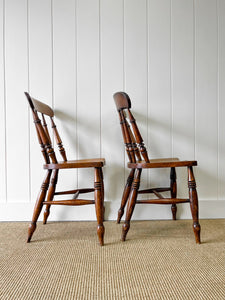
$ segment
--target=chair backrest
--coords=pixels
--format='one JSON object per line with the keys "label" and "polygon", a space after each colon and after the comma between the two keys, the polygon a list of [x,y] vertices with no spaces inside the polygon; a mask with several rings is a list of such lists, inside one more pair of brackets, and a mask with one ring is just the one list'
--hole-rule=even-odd
{"label": "chair backrest", "polygon": [[41,151],[43,155],[46,164],[47,163],[57,163],[57,159],[55,153],[49,133],[47,124],[45,116],[49,117],[50,118],[51,126],[53,130],[54,136],[59,149],[59,151],[63,159],[63,161],[67,161],[67,159],[64,147],[63,148],[62,142],[55,124],[53,119],[54,115],[54,112],[51,107],[33,98],[28,94],[30,93],[25,92],[28,102],[32,111],[34,123],[36,128],[39,143],[41,147]]}
{"label": "chair backrest", "polygon": [[144,160],[145,162],[149,162],[148,154],[141,135],[135,120],[130,110],[131,108],[131,101],[128,95],[124,92],[118,92],[113,95],[114,99],[119,115],[120,122],[124,141],[125,146],[129,161],[131,162],[135,162]]}

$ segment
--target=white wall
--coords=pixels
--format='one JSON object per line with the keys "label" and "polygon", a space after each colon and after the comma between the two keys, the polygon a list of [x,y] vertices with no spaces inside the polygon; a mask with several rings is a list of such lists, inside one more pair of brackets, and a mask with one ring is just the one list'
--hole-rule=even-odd
{"label": "white wall", "polygon": [[[107,164],[104,169],[105,183],[106,218],[115,220],[127,172],[126,163],[118,118],[112,97],[113,92],[125,90],[131,97],[135,114],[152,158],[178,156],[182,159],[198,159],[199,165],[195,170],[199,194],[201,218],[218,218],[224,216],[225,198],[225,0],[63,0],[0,0],[0,192],[0,220],[29,220],[44,172],[41,167],[42,159],[25,97],[23,91],[29,91],[31,95],[52,105],[56,111],[56,119],[69,159],[105,156]],[[94,206],[78,207],[52,207],[51,220],[95,220]],[[72,188],[78,186],[86,187],[93,175],[90,170],[80,171],[61,171],[64,179],[59,182],[59,187]],[[137,206],[134,215],[135,219],[150,219],[171,218],[170,206]],[[168,185],[168,170],[155,170],[143,173],[143,187],[149,179],[153,186],[158,182],[162,185]],[[178,169],[178,195],[183,196],[187,195],[186,169]],[[179,205],[178,216],[181,218],[191,218],[189,205]]]}

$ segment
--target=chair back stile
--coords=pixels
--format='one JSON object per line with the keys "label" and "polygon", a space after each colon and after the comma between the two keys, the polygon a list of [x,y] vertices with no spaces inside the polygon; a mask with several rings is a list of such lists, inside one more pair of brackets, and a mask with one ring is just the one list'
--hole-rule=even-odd
{"label": "chair back stile", "polygon": [[131,131],[124,114],[124,111],[122,110],[119,111],[120,121],[121,127],[124,141],[125,147],[128,157],[129,161],[132,162],[136,162],[135,154],[131,137]]}
{"label": "chair back stile", "polygon": [[[50,117],[51,124],[56,142],[58,146],[59,150],[64,162],[68,160],[67,159],[64,147],[63,148],[62,142],[55,124],[53,119],[54,115],[53,111],[50,107],[45,104],[30,97],[29,93],[25,93],[26,96],[32,111],[34,121],[37,133],[39,143],[41,147],[41,151],[43,155],[46,164],[50,163],[50,161],[55,164],[58,163],[52,143],[48,129],[47,123],[45,117],[46,116]],[[39,117],[38,113],[40,113],[42,118],[42,121]]]}
{"label": "chair back stile", "polygon": [[59,151],[62,157],[64,162],[68,161],[67,160],[67,158],[65,150],[63,146],[62,141],[59,134],[56,126],[52,117],[50,117],[52,127],[55,139],[58,146]]}
{"label": "chair back stile", "polygon": [[[125,146],[129,161],[134,162],[143,160],[147,163],[150,161],[148,155],[144,142],[137,125],[134,117],[130,110],[131,106],[131,102],[129,97],[126,93],[122,92],[117,92],[119,93],[114,94],[114,100],[116,104],[119,115],[122,132]],[[128,117],[125,116],[128,115]]]}

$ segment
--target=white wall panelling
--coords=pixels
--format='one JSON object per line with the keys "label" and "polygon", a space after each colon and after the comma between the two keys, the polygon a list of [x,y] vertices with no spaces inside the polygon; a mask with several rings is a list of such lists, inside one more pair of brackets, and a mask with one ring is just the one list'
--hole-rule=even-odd
{"label": "white wall panelling", "polygon": [[[217,123],[218,117],[218,63],[217,16],[217,1],[196,1],[195,21],[196,27],[195,33],[196,69],[196,83],[195,87],[196,95],[196,149],[196,159],[198,159],[200,167],[196,174],[198,177],[199,191],[203,199],[213,199],[214,195],[217,195],[218,153],[217,147],[218,143],[218,127]],[[208,106],[204,106],[206,102]]]}
{"label": "white wall panelling", "polygon": [[224,85],[225,79],[225,1],[219,0],[217,10],[218,8],[218,199],[223,200],[225,199],[225,183],[224,185],[225,177],[225,138],[224,134],[225,122],[225,83]]}
{"label": "white wall panelling", "polygon": [[[171,2],[166,0],[154,1],[148,1],[148,83],[148,144],[150,152],[150,158],[163,157],[171,157],[172,142],[171,141]],[[156,169],[149,172],[150,181],[152,186],[157,186],[157,182],[162,186],[168,186],[169,182],[169,169]],[[164,215],[170,215],[170,206],[148,206],[145,210],[140,206],[140,211],[146,212],[145,217],[146,219],[149,214],[152,217],[159,212]]]}
{"label": "white wall panelling", "polygon": [[[114,92],[124,90],[131,96],[135,115],[142,132],[145,143],[149,148],[151,157],[163,157],[178,156],[182,159],[197,159],[199,163],[196,174],[200,203],[200,217],[222,217],[225,204],[225,42],[225,2],[221,0],[105,0],[36,0],[0,0],[0,137],[1,141],[0,172],[0,220],[27,220],[31,219],[32,209],[45,172],[40,167],[42,159],[35,132],[23,92],[27,90],[35,97],[52,105],[56,111],[56,120],[69,158],[106,157],[106,165],[104,169],[106,205],[106,218],[115,219],[117,214],[125,181],[128,173],[118,118],[112,97]],[[76,208],[58,207],[52,209],[51,220],[95,220],[95,213],[93,206]],[[72,171],[63,171],[65,178],[59,182],[59,187],[73,188],[78,185],[86,187],[93,178],[92,170]],[[138,206],[134,213],[136,219],[171,218],[170,208],[159,206]],[[150,172],[143,172],[143,188],[149,180],[153,186],[159,181],[161,185],[168,184],[169,170],[155,170]],[[180,186],[177,194],[183,196],[187,194],[186,170],[178,169],[177,173]],[[189,205],[182,205],[178,211],[179,218],[190,218]]]}
{"label": "white wall panelling", "polygon": [[6,139],[5,130],[5,53],[4,49],[5,51],[4,45],[5,47],[4,24],[4,1],[2,0],[0,2],[0,39],[1,43],[0,52],[0,83],[1,81],[0,88],[0,100],[1,98],[0,105],[0,138],[1,142],[0,151],[1,152],[0,159],[0,192],[1,190],[0,197],[0,202],[5,202],[6,198],[6,151],[5,137]]}
{"label": "white wall panelling", "polygon": [[1,101],[5,101],[5,117],[6,139],[6,153],[7,199],[8,202],[27,202],[29,198],[29,146],[28,107],[24,100],[24,96],[22,91],[26,90],[28,86],[28,55],[27,32],[28,27],[27,20],[27,0],[22,0],[20,1],[13,0],[9,1],[5,1],[4,20],[4,24],[5,78],[5,99],[1,99]]}
{"label": "white wall panelling", "polygon": [[[184,0],[173,0],[171,7],[171,120],[172,155],[184,159],[194,159],[195,157],[194,147],[195,137],[195,108],[194,85],[194,17],[193,2]],[[187,176],[187,172],[185,168],[177,168],[178,190],[178,194],[182,197],[187,197],[187,184],[186,180]]]}
{"label": "white wall panelling", "polygon": [[120,204],[120,197],[124,184],[124,148],[118,126],[118,118],[112,98],[113,93],[124,89],[124,48],[123,39],[124,27],[123,0],[113,1],[115,0],[106,1],[102,0],[100,3],[100,46],[101,60],[100,64],[101,80],[100,78],[101,86],[101,154],[106,160],[106,167],[104,168],[105,188],[105,195],[108,202],[106,205],[106,218],[115,219],[115,212],[117,211]]}

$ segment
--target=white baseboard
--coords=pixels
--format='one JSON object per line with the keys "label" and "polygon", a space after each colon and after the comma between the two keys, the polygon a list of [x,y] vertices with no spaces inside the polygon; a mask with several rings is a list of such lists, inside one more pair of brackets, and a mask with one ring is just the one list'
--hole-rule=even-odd
{"label": "white baseboard", "polygon": [[[93,205],[86,206],[77,207],[59,206],[55,206],[51,208],[51,213],[49,217],[49,221],[92,221],[96,220],[95,209]],[[30,221],[33,213],[34,203],[9,203],[5,204],[0,203],[0,221]],[[156,220],[171,219],[170,205],[141,205],[136,205],[132,220]],[[200,219],[210,219],[225,218],[225,200],[201,200],[199,203],[199,215]],[[117,211],[119,207],[119,201],[115,202],[105,202],[106,211],[105,216],[105,220],[116,220],[117,216]],[[190,204],[178,204],[177,219],[191,219]],[[40,222],[43,218],[43,212],[42,212],[39,218]]]}

